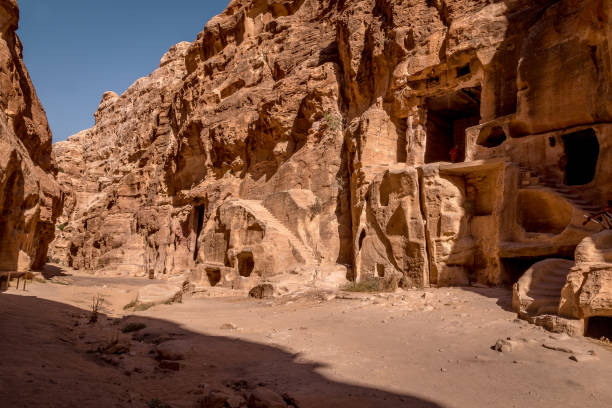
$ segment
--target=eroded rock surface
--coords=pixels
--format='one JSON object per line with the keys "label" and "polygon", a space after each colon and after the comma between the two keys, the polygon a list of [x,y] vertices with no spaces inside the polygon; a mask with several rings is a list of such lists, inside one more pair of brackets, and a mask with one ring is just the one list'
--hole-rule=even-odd
{"label": "eroded rock surface", "polygon": [[51,135],[46,116],[22,59],[22,45],[15,31],[18,26],[19,12],[16,0],[1,0],[0,5],[0,272],[15,272],[41,268],[46,261],[48,245],[54,239],[55,221],[61,211],[62,197],[59,185],[53,177],[57,170],[52,156],[51,143]]}
{"label": "eroded rock surface", "polygon": [[337,280],[323,275],[337,264],[346,264],[348,279],[379,280],[407,287],[513,283],[536,262],[546,258],[571,258],[580,240],[602,229],[594,222],[583,226],[584,217],[601,210],[611,195],[612,96],[610,86],[612,8],[608,0],[506,1],[456,0],[450,1],[298,0],[268,1],[234,0],[224,12],[210,21],[192,44],[180,43],[163,56],[159,69],[137,81],[122,96],[106,92],[96,113],[96,125],[54,146],[62,169],[60,180],[70,194],[61,222],[63,231],[52,247],[52,258],[72,267],[151,277],[190,273],[190,279],[201,285],[248,289],[287,273],[302,280]]}

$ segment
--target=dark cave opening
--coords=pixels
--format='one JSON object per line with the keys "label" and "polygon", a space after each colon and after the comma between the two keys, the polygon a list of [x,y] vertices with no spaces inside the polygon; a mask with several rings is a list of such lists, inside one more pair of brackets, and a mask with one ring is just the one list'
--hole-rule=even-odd
{"label": "dark cave opening", "polygon": [[238,268],[240,276],[245,277],[249,277],[253,270],[255,265],[253,255],[251,252],[243,252],[237,255],[238,264]]}
{"label": "dark cave opening", "polygon": [[425,157],[425,163],[442,162],[461,162],[465,160],[466,129],[476,125],[480,122],[481,86],[472,88],[467,88],[440,96],[428,98],[426,103],[427,111],[427,137]]}
{"label": "dark cave opening", "polygon": [[566,159],[565,174],[565,185],[584,185],[590,183],[595,177],[600,148],[597,136],[592,128],[564,135],[562,137],[564,145]]}
{"label": "dark cave opening", "polygon": [[206,271],[207,277],[211,286],[216,286],[221,280],[221,272],[219,268],[206,268]]}
{"label": "dark cave opening", "polygon": [[604,339],[612,340],[612,317],[604,316],[593,316],[588,318],[586,331],[585,336],[597,339]]}

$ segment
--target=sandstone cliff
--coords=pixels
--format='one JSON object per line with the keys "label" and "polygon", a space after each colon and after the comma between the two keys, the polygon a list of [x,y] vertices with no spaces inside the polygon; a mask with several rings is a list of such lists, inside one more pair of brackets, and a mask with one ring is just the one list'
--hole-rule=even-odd
{"label": "sandstone cliff", "polygon": [[239,288],[292,271],[304,281],[321,275],[328,265],[347,265],[347,278],[394,281],[405,287],[512,283],[534,263],[546,257],[571,257],[579,241],[601,229],[595,224],[582,225],[584,217],[602,209],[611,194],[612,92],[611,87],[612,6],[608,0],[403,0],[232,0],[225,12],[210,21],[192,44],[180,43],[163,56],[159,69],[137,81],[122,96],[106,92],[95,115],[97,125],[53,146],[61,168],[59,178],[69,195],[51,256],[71,267],[147,276],[186,273],[206,284]]}
{"label": "sandstone cliff", "polygon": [[61,190],[54,178],[56,167],[52,157],[51,142],[51,134],[44,111],[34,89],[22,59],[22,45],[16,33],[19,17],[19,12],[16,0],[1,0],[0,5],[0,271],[14,272],[43,267],[46,260],[48,244],[53,240],[56,219],[61,212]]}

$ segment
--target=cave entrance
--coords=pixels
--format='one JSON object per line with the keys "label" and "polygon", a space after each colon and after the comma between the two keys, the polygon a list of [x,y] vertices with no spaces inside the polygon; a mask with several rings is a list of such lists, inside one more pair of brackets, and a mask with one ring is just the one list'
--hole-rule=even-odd
{"label": "cave entrance", "polygon": [[466,88],[440,96],[428,98],[426,102],[427,114],[427,136],[425,156],[425,163],[442,162],[461,162],[465,160],[466,129],[480,123],[481,86],[472,88]]}
{"label": "cave entrance", "polygon": [[588,318],[585,336],[597,339],[603,340],[604,337],[608,340],[612,340],[612,317],[599,316],[595,316]]}
{"label": "cave entrance", "polygon": [[206,268],[206,271],[207,277],[211,286],[216,286],[221,280],[221,272],[219,268]]}
{"label": "cave entrance", "polygon": [[584,185],[590,183],[595,177],[600,148],[596,133],[593,129],[586,129],[581,131],[568,134],[562,136],[567,162],[565,168],[565,185]]}
{"label": "cave entrance", "polygon": [[253,270],[255,265],[253,256],[251,252],[243,252],[237,255],[238,265],[238,269],[240,276],[245,277],[249,277]]}
{"label": "cave entrance", "polygon": [[501,262],[503,273],[503,281],[511,286],[518,282],[518,281],[526,271],[534,265],[534,264],[547,258],[545,255],[540,257],[528,257],[506,258],[502,258]]}

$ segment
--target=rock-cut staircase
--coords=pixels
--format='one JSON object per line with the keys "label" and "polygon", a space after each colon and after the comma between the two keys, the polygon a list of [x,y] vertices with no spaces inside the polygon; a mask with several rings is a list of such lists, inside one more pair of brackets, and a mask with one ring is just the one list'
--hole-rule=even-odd
{"label": "rock-cut staircase", "polygon": [[306,245],[277,218],[265,207],[258,200],[237,200],[235,204],[240,205],[250,212],[259,220],[264,222],[266,226],[270,227],[286,237],[291,245],[305,264],[309,265],[318,263],[314,252],[310,247]]}
{"label": "rock-cut staircase", "polygon": [[550,176],[537,174],[527,167],[519,166],[521,174],[521,180],[522,188],[537,189],[546,189],[562,197],[572,205],[590,215],[595,214],[604,210],[603,206],[594,203],[585,198],[584,194],[584,190],[580,187],[567,186],[559,183],[557,180]]}
{"label": "rock-cut staircase", "polygon": [[573,261],[553,258],[538,262],[531,267],[519,280],[517,284],[517,289],[521,304],[520,311],[528,313],[530,315],[557,314],[561,297],[561,292],[565,284],[570,269],[573,265]]}

